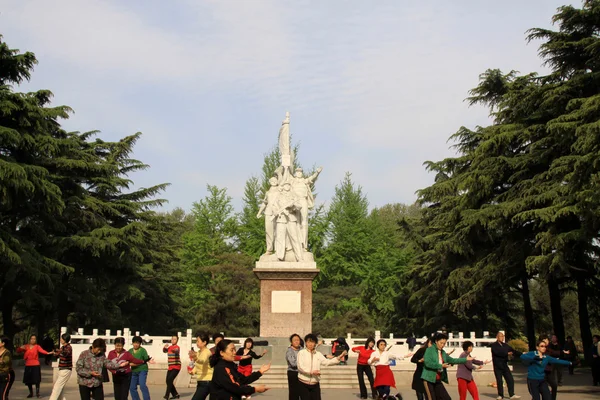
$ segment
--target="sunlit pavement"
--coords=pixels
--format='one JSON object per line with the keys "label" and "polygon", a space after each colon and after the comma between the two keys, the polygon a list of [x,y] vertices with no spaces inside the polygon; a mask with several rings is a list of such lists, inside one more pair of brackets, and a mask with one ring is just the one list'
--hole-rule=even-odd
{"label": "sunlit pavement", "polygon": [[[565,370],[564,379],[564,386],[559,387],[558,400],[571,400],[600,399],[600,387],[591,386],[591,374],[589,369],[579,369],[572,377]],[[359,394],[357,389],[323,389],[321,397],[325,400],[358,399]],[[530,400],[527,391],[525,369],[519,366],[515,366],[516,373],[514,373],[516,394],[522,396],[522,400]],[[29,389],[22,383],[23,366],[16,370],[16,379],[10,394],[12,400],[26,398]],[[52,371],[50,367],[42,366],[42,381],[40,393],[43,398],[48,398],[52,389]],[[288,398],[287,389],[273,389],[261,394],[254,394],[251,399],[262,400],[273,399],[284,400]],[[487,386],[488,382],[477,382],[482,400],[497,398],[497,393],[495,388]],[[165,386],[151,385],[149,389],[151,397],[156,400],[162,399],[165,393]],[[68,385],[64,394],[67,399],[79,399],[78,388],[74,385]],[[406,400],[416,399],[416,395],[409,386],[397,388]],[[194,392],[193,387],[179,390],[182,399],[191,399]],[[111,382],[104,384],[105,398],[110,399],[114,398]],[[446,386],[453,399],[458,399],[458,394],[456,384]],[[504,395],[508,395],[506,388]],[[467,399],[471,399],[470,394]]]}

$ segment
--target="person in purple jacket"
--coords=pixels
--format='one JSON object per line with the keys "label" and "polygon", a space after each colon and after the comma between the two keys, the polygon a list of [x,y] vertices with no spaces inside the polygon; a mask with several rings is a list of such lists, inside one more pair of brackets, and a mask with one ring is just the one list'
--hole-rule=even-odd
{"label": "person in purple jacket", "polygon": [[[456,375],[458,383],[458,388],[460,400],[466,400],[468,390],[474,400],[479,400],[479,396],[478,389],[473,378],[472,372],[475,368],[479,369],[483,367],[484,364],[488,364],[491,360],[482,361],[473,359],[472,361],[468,361],[464,364],[459,364],[457,368],[457,373]],[[471,356],[474,344],[470,341],[465,341],[462,346],[463,352],[458,358],[466,358]]]}

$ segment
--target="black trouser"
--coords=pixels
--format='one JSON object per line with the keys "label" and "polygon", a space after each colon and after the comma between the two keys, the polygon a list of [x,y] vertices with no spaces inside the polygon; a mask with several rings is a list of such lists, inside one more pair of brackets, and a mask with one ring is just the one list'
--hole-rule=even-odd
{"label": "black trouser", "polygon": [[365,365],[357,364],[357,372],[361,398],[367,398],[368,395],[366,386],[364,382],[364,378],[363,374],[366,374],[369,381],[371,390],[375,396],[375,389],[373,388],[374,380],[372,370],[370,365]]}
{"label": "black trouser", "polygon": [[7,393],[8,391],[9,379],[10,379],[8,374],[4,375],[0,375],[0,400],[6,400],[8,397]]}
{"label": "black trouser", "polygon": [[418,400],[425,400],[425,394],[417,391],[415,391],[417,399]]}
{"label": "black trouser", "polygon": [[11,369],[9,372],[9,380],[8,385],[6,391],[6,397],[8,397],[10,391],[13,384],[15,380],[15,371]]}
{"label": "black trouser", "polygon": [[129,390],[130,386],[132,373],[130,372],[126,374],[117,374],[119,373],[113,375],[113,380],[114,396],[115,400],[127,400],[129,394]]}
{"label": "black trouser", "polygon": [[600,357],[595,357],[597,358],[592,358],[592,368],[591,366],[592,371],[593,385],[595,385],[600,384]]}
{"label": "black trouser", "polygon": [[93,395],[93,400],[104,400],[104,396],[103,385],[101,384],[100,386],[91,388],[83,385],[79,385],[79,389],[80,395],[81,400],[91,400]]}
{"label": "black trouser", "polygon": [[554,364],[556,365],[552,365],[552,372],[558,385],[562,385],[563,381],[563,369],[562,365],[558,365]]}
{"label": "black trouser", "polygon": [[426,400],[451,400],[450,396],[441,381],[436,381],[436,383],[432,383],[424,380],[423,382],[425,389],[425,396]]}
{"label": "black trouser", "polygon": [[288,370],[287,372],[288,384],[289,396],[289,400],[298,400],[300,397],[300,393],[298,376],[298,372],[296,371],[292,371]]}
{"label": "black trouser", "polygon": [[168,370],[166,377],[166,385],[167,385],[165,397],[168,398],[170,394],[172,397],[179,396],[179,395],[175,387],[174,382],[176,378],[180,371],[179,369],[170,369],[172,370]]}
{"label": "black trouser", "polygon": [[305,383],[299,381],[300,396],[301,400],[321,400],[320,384],[318,383],[313,385],[309,385]]}
{"label": "black trouser", "polygon": [[527,383],[529,392],[533,400],[540,400],[540,394],[542,399],[543,400],[550,400],[551,396],[548,386],[545,380],[533,380],[528,378]]}
{"label": "black trouser", "polygon": [[511,398],[515,394],[514,389],[514,380],[511,372],[509,369],[508,365],[502,366],[498,366],[494,365],[494,374],[496,379],[498,396],[504,397],[503,377],[507,384],[509,395]]}
{"label": "black trouser", "polygon": [[192,400],[204,400],[209,396],[210,392],[210,381],[198,381],[196,390],[192,398]]}
{"label": "black trouser", "polygon": [[553,371],[545,371],[545,380],[550,388],[552,397],[553,400],[556,400],[557,396],[558,387],[557,383],[556,376]]}
{"label": "black trouser", "polygon": [[573,375],[574,373],[575,364],[575,360],[573,359],[571,363],[568,367],[569,375]]}

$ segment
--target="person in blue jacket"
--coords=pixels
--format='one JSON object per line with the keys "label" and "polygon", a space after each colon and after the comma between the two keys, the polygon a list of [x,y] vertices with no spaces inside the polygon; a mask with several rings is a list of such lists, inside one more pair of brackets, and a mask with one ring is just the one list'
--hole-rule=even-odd
{"label": "person in blue jacket", "polygon": [[522,354],[520,358],[523,363],[528,366],[528,371],[527,380],[528,388],[533,400],[539,400],[541,395],[542,400],[551,400],[551,394],[545,379],[545,369],[548,364],[571,365],[571,362],[559,359],[546,355],[547,346],[544,340],[538,340],[536,347],[537,350]]}

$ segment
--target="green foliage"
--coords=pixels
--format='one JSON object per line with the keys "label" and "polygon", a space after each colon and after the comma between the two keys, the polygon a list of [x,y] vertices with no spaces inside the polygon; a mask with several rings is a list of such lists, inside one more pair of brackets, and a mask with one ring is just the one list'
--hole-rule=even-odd
{"label": "green foliage", "polygon": [[320,289],[315,292],[313,298],[313,331],[325,337],[336,337],[343,336],[347,333],[362,337],[374,334],[374,321],[364,306],[361,301],[361,288],[358,286],[332,286],[334,287]]}
{"label": "green foliage", "polygon": [[185,233],[182,238],[183,245],[181,252],[182,267],[186,277],[183,286],[184,290],[181,314],[189,322],[205,311],[206,302],[214,300],[214,294],[210,292],[210,287],[213,283],[213,272],[211,268],[217,265],[222,256],[234,250],[234,242],[237,226],[231,203],[231,197],[227,195],[226,190],[207,184],[207,194],[205,198],[193,204],[192,216],[193,220],[193,229]]}
{"label": "green foliage", "polygon": [[370,237],[371,225],[368,216],[368,202],[360,186],[356,187],[352,181],[350,173],[346,173],[344,180],[336,188],[328,213],[329,227],[327,237],[327,249],[320,260],[321,270],[319,286],[348,285],[362,281],[365,277],[368,257],[374,247]]}
{"label": "green foliage", "polygon": [[508,345],[518,352],[523,353],[528,352],[529,350],[529,346],[527,342],[523,340],[519,339],[513,339],[508,341]]}
{"label": "green foliage", "polygon": [[253,259],[247,255],[230,253],[226,253],[219,256],[216,264],[204,269],[204,272],[210,276],[210,281],[206,289],[207,295],[195,315],[193,327],[199,331],[212,332],[216,330],[225,332],[229,336],[258,336],[259,318],[260,294],[259,283],[252,271]]}
{"label": "green foliage", "polygon": [[[167,184],[134,190],[128,175],[149,166],[129,157],[140,136],[138,132],[115,143],[91,138],[98,132],[66,132],[60,128],[60,120],[68,117],[71,108],[65,106],[49,107],[52,93],[46,90],[30,93],[14,93],[11,85],[29,79],[31,70],[36,61],[32,53],[21,54],[0,42],[0,191],[0,258],[3,268],[0,273],[3,326],[5,334],[12,336],[35,321],[39,332],[45,331],[48,323],[75,327],[101,324],[109,328],[130,324],[152,332],[151,320],[175,325],[179,323],[173,316],[174,303],[171,298],[175,290],[167,281],[177,273],[173,259],[175,255],[165,238],[174,228],[150,210],[165,201],[155,198]],[[138,310],[153,310],[152,319]]]}

